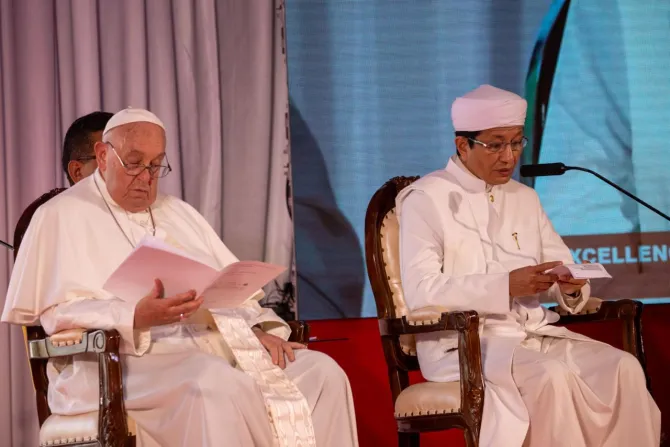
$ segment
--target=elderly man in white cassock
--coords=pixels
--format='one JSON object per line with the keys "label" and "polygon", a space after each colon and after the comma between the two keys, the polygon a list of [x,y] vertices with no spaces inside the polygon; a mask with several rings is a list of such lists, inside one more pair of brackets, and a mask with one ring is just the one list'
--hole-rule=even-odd
{"label": "elderly man in white cassock", "polygon": [[[202,298],[187,290],[176,296],[163,297],[162,283],[147,284],[147,295],[134,305],[108,293],[101,287],[145,235],[154,235],[218,270],[237,260],[199,213],[183,201],[157,192],[159,179],[171,170],[165,153],[166,139],[163,123],[149,111],[131,108],[119,112],[109,121],[95,150],[99,167],[95,173],[38,208],[27,231],[12,274],[2,321],[20,324],[40,322],[48,334],[72,328],[117,329],[121,335],[125,407],[137,425],[137,440],[139,446],[357,446],[353,403],[348,379],[339,366],[324,354],[305,350],[302,344],[288,343],[289,327],[270,310],[259,307],[257,294],[237,309],[207,310],[201,307]],[[77,358],[48,363],[50,409],[54,414],[74,415],[98,410],[98,366],[94,358]]]}
{"label": "elderly man in white cassock", "polygon": [[[534,190],[510,179],[526,142],[523,132],[527,104],[523,97],[485,84],[455,101],[451,107],[457,153],[449,161],[445,169],[431,173],[404,190],[397,199],[400,223],[401,276],[408,306],[412,309],[438,305],[453,310],[476,310],[480,315],[480,332],[485,386],[484,411],[479,445],[501,447],[658,446],[660,441],[660,412],[646,388],[644,372],[634,356],[553,324],[559,319],[557,314],[541,306],[540,302],[556,302],[569,313],[580,312],[589,298],[590,287],[585,281],[547,273],[553,267],[574,262],[570,252],[546,216]],[[457,341],[453,333],[417,335],[417,355],[425,379],[442,382],[459,380]]]}

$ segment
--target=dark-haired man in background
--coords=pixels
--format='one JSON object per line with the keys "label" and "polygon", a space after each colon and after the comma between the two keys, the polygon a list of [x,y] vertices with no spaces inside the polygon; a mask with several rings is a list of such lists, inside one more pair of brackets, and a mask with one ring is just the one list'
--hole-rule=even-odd
{"label": "dark-haired man in background", "polygon": [[66,175],[71,186],[93,173],[97,167],[96,157],[93,149],[96,142],[101,141],[103,130],[113,114],[108,112],[96,111],[76,119],[71,125],[67,131],[64,140],[62,158],[62,168]]}

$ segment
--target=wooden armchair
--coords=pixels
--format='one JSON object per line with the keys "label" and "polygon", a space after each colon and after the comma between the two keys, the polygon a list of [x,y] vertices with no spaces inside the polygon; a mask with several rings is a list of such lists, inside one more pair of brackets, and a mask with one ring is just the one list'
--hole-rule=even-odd
{"label": "wooden armchair", "polygon": [[[125,413],[122,380],[122,368],[119,355],[120,336],[117,331],[73,329],[48,336],[41,326],[25,326],[24,330],[35,392],[40,430],[40,446],[135,446],[135,422]],[[46,371],[48,360],[52,358],[85,354],[94,352],[98,357],[100,388],[100,400],[99,411],[71,416],[51,415],[47,399],[48,381]],[[14,237],[15,257],[18,252],[23,236],[33,215],[37,208],[65,189],[57,188],[43,195],[32,203],[23,213],[15,229]],[[303,322],[291,321],[291,341],[307,343],[309,339],[309,326]]]}
{"label": "wooden armchair", "polygon": [[[398,244],[399,234],[399,223],[395,213],[395,200],[398,193],[419,177],[395,177],[379,189],[372,198],[367,210],[365,225],[365,243],[368,274],[376,303],[380,330],[394,404],[400,447],[419,446],[419,433],[456,428],[463,429],[467,447],[477,446],[482,415],[484,396],[484,382],[482,373],[480,343],[478,331],[479,317],[475,311],[451,312],[432,308],[410,313],[405,304],[401,281]],[[427,333],[446,330],[459,331],[458,344],[460,381],[447,383],[428,382],[410,385],[408,372],[419,369],[416,353],[415,334]]]}
{"label": "wooden armchair", "polygon": [[[368,274],[376,302],[381,338],[388,370],[400,446],[419,446],[419,432],[459,428],[464,430],[466,445],[470,447],[478,445],[484,397],[484,382],[482,373],[480,344],[478,332],[479,317],[475,311],[451,312],[442,308],[421,309],[410,313],[405,304],[400,275],[399,248],[399,223],[395,213],[395,199],[400,191],[418,179],[418,177],[395,177],[382,186],[373,196],[367,209],[365,225],[365,243]],[[416,353],[415,334],[451,330],[459,332],[458,342],[460,382],[440,383],[429,382],[410,385],[408,373],[419,369]],[[582,312],[576,315],[569,315],[560,308],[553,308],[561,317],[560,324],[619,320],[623,322],[623,346],[626,351],[637,357],[646,373],[641,328],[642,303],[630,300],[608,301],[591,298]]]}

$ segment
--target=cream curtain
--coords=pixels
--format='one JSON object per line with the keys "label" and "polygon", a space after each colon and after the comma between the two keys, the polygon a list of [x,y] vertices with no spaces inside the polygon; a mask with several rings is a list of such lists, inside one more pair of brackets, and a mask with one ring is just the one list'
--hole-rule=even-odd
{"label": "cream curtain", "polygon": [[[29,203],[51,188],[67,185],[59,163],[63,135],[74,118],[95,110],[116,111],[128,106],[149,108],[165,121],[168,131],[168,156],[174,171],[161,182],[163,191],[182,197],[201,212],[240,258],[264,260],[292,267],[293,260],[293,230],[286,197],[289,176],[287,75],[283,36],[284,0],[0,0],[0,238],[10,242],[19,216]],[[33,393],[21,329],[2,324],[0,332],[0,446],[37,446],[37,423]],[[12,253],[0,247],[0,291],[6,290],[12,263]],[[277,282],[280,287],[291,280],[289,272]]]}

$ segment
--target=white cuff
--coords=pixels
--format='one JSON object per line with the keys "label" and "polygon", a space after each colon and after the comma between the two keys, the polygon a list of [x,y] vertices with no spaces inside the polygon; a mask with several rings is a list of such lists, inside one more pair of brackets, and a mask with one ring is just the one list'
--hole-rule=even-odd
{"label": "white cuff", "polygon": [[557,293],[556,294],[558,303],[560,307],[571,314],[577,314],[583,309],[586,304],[588,300],[588,295],[584,293],[581,288],[579,292],[576,296],[572,296],[565,294],[561,293],[559,286],[555,285],[557,289]]}
{"label": "white cuff", "polygon": [[151,343],[150,328],[136,330],[134,327],[134,316],[136,304],[122,302],[127,305],[118,306],[121,310],[118,321],[117,329],[121,336],[121,340],[120,353],[128,355],[141,356],[149,349]]}

